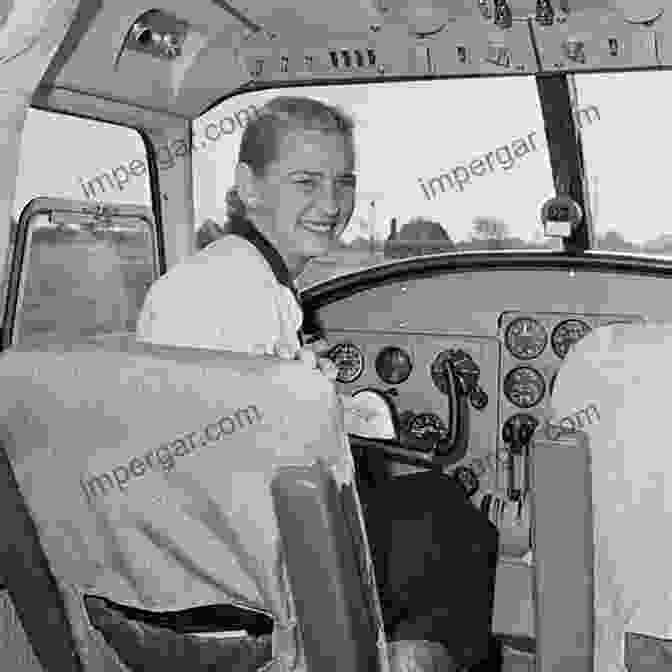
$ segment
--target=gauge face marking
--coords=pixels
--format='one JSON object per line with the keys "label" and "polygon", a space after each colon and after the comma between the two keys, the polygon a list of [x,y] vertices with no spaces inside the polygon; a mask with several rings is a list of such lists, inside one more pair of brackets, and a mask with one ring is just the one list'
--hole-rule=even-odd
{"label": "gauge face marking", "polygon": [[414,416],[409,425],[409,432],[418,438],[426,438],[431,435],[436,435],[445,432],[446,428],[442,420],[435,413],[424,412]]}
{"label": "gauge face marking", "polygon": [[334,363],[337,367],[338,371],[336,381],[347,384],[356,381],[362,374],[364,370],[364,356],[360,349],[355,345],[351,343],[340,343],[335,346],[329,351],[328,356]]}
{"label": "gauge face marking", "polygon": [[399,384],[406,381],[410,375],[412,370],[412,364],[410,356],[403,348],[395,346],[389,346],[382,349],[378,354],[375,361],[375,367],[378,375],[385,383],[395,385]]}
{"label": "gauge face marking", "polygon": [[591,331],[591,327],[580,319],[568,319],[557,325],[553,331],[551,339],[552,348],[556,355],[562,359],[564,359],[572,346],[583,338],[587,334]]}
{"label": "gauge face marking", "polygon": [[505,333],[505,345],[514,357],[523,360],[527,360],[535,358],[542,354],[546,346],[548,339],[548,335],[546,329],[540,322],[533,318],[529,317],[521,317],[513,320],[507,327]]}
{"label": "gauge face marking", "polygon": [[503,390],[506,397],[511,403],[520,408],[526,409],[534,406],[540,402],[544,397],[546,385],[542,374],[532,367],[526,366],[520,366],[510,371],[506,376],[504,381]]}

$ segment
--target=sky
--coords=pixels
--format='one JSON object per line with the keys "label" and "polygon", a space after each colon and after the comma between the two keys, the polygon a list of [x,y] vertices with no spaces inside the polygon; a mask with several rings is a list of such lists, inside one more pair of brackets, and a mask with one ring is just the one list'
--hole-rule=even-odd
{"label": "sky", "polygon": [[[541,237],[540,208],[546,199],[555,194],[534,77],[518,77],[313,87],[281,90],[283,94],[309,95],[339,105],[355,118],[358,159],[358,201],[346,241],[357,235],[387,237],[391,217],[397,217],[400,224],[417,215],[438,220],[454,240],[468,240],[475,216],[490,216],[505,221],[511,234],[530,241]],[[588,176],[598,195],[591,206],[596,209],[598,234],[614,228],[628,240],[640,243],[672,230],[665,217],[669,184],[669,149],[672,145],[672,99],[669,95],[670,71],[577,75],[578,107],[597,106],[600,119],[584,120],[582,132]],[[84,200],[95,195],[110,203],[151,204],[144,146],[139,135],[129,129],[30,109],[26,122],[14,212],[17,218],[29,200],[39,195]],[[207,216],[219,221],[224,218],[224,195],[233,182],[233,169],[248,106],[259,106],[280,91],[274,90],[241,95],[223,102],[193,123],[194,151],[195,220],[197,228]],[[433,194],[428,182],[443,173],[450,175],[453,182],[433,180]],[[174,150],[159,156],[165,167]],[[97,186],[94,178],[108,172]],[[221,125],[216,139],[213,123]]]}

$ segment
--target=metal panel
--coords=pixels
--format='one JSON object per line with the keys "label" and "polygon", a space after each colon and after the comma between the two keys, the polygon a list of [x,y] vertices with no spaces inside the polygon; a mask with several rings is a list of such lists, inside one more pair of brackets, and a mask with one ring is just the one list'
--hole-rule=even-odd
{"label": "metal panel", "polygon": [[288,572],[302,636],[308,668],[322,672],[373,672],[384,669],[385,645],[383,626],[371,561],[354,484],[338,484],[325,464],[317,463],[310,467],[287,467],[280,469],[271,486],[282,542],[286,555]]}
{"label": "metal panel", "polygon": [[547,439],[538,431],[531,447],[533,494],[533,527],[535,630],[537,642],[537,672],[593,672],[594,611],[593,604],[593,534],[590,465],[587,435],[580,432],[553,440]]}

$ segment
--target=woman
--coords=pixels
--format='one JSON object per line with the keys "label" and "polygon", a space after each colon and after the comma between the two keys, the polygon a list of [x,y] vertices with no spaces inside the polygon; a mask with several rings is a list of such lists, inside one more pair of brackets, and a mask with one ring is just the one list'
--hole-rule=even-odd
{"label": "woman", "polygon": [[[313,366],[317,365],[333,380],[337,369],[328,359],[316,359],[310,348],[301,346],[302,312],[293,282],[311,259],[325,255],[342,234],[352,216],[355,199],[355,154],[352,122],[341,110],[308,98],[278,97],[268,102],[248,124],[243,134],[236,173],[236,187],[227,193],[230,233],[176,266],[153,285],[146,298],[137,326],[137,338],[157,344],[209,348],[301,359]],[[437,637],[437,608],[450,605],[413,606],[424,613],[409,613],[379,581],[385,614],[394,615],[395,623],[385,621],[391,635],[399,639],[441,641],[462,665],[486,659],[489,619],[485,627],[485,647],[464,641],[452,641],[447,627]],[[388,561],[395,556],[389,536],[378,536],[370,529],[375,567],[391,566]],[[432,491],[454,485],[453,479],[439,483],[434,474],[427,474],[435,487]],[[443,649],[445,670],[457,669]],[[406,560],[393,562],[397,579]],[[371,511],[382,511],[386,503],[374,502]],[[445,577],[436,574],[426,580],[445,583]],[[450,539],[451,553],[458,556],[456,539]],[[439,503],[443,514],[443,502],[426,502],[427,507],[437,509]],[[385,495],[394,497],[394,485],[390,483]],[[465,614],[451,613],[453,624]],[[487,562],[492,558],[491,543]],[[424,475],[415,476],[419,484]]]}
{"label": "woman", "polygon": [[[236,186],[227,195],[230,235],[226,235],[172,269],[152,286],[146,298],[137,326],[138,338],[156,343],[217,348],[240,352],[311,358],[309,349],[301,351],[300,334],[302,314],[293,282],[311,259],[326,254],[347,226],[353,211],[355,191],[353,125],[345,115],[319,102],[300,98],[275,98],[247,126],[242,140],[236,174]],[[207,307],[201,297],[211,287],[217,287],[218,306]],[[333,376],[336,370],[325,360],[323,365]],[[221,296],[229,296],[222,305]],[[172,309],[178,302],[181,310]]]}

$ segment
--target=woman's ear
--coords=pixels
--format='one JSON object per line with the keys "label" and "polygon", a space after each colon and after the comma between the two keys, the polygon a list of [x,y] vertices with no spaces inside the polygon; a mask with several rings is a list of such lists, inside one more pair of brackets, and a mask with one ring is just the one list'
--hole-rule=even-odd
{"label": "woman's ear", "polygon": [[239,196],[247,208],[253,208],[257,206],[261,200],[256,179],[249,165],[243,162],[237,164],[235,171],[235,181]]}

